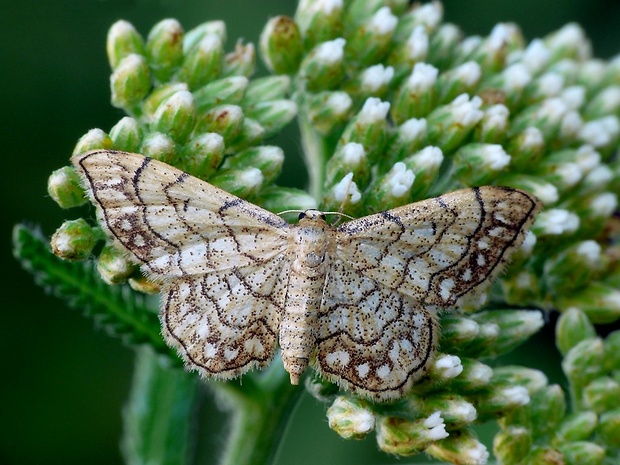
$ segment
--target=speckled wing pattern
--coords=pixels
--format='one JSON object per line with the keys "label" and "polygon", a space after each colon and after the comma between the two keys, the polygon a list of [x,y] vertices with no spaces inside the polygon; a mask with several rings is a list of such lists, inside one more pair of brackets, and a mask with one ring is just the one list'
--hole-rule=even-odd
{"label": "speckled wing pattern", "polygon": [[92,202],[96,205],[100,222],[151,278],[163,285],[161,320],[164,336],[168,343],[179,350],[190,367],[217,378],[233,378],[255,367],[262,367],[271,360],[277,345],[277,334],[284,307],[287,271],[290,264],[286,255],[282,253],[288,246],[288,224],[278,216],[242,200],[166,164],[135,154],[110,151],[98,151],[74,156],[73,163],[83,175]]}
{"label": "speckled wing pattern", "polygon": [[[463,190],[344,223],[334,230],[319,217],[313,221],[314,231],[328,231],[307,238],[330,256],[323,257],[328,265],[319,297],[306,299],[308,317],[297,329],[298,334],[310,334],[311,365],[324,377],[363,396],[382,401],[400,397],[427,371],[436,349],[438,336],[437,309],[460,306],[461,299],[487,286],[504,266],[509,254],[521,244],[539,206],[537,199],[519,190],[497,187],[483,187]],[[165,340],[179,351],[189,366],[207,376],[228,379],[269,363],[276,349],[287,304],[293,261],[300,250],[295,238],[304,238],[304,228],[289,225],[282,218],[168,165],[136,154],[103,150],[73,156],[72,162],[80,173],[92,202],[96,205],[100,223],[151,279],[162,284],[161,321]],[[300,292],[307,288],[302,278]]]}
{"label": "speckled wing pattern", "polygon": [[336,252],[326,284],[319,319],[315,368],[327,378],[379,401],[399,397],[426,372],[437,345],[438,327],[435,318],[437,308],[459,307],[461,298],[484,289],[503,268],[510,253],[521,244],[539,206],[535,197],[521,191],[502,187],[483,187],[462,190],[348,222],[338,227]]}

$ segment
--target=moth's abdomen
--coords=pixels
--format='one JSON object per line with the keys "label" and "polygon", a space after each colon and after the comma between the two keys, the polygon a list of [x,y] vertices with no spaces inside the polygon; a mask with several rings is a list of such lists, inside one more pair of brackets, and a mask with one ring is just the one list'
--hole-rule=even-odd
{"label": "moth's abdomen", "polygon": [[294,259],[291,266],[288,290],[285,307],[285,312],[280,327],[279,339],[284,367],[290,375],[292,384],[298,384],[301,375],[308,365],[316,340],[316,329],[318,311],[321,304],[329,261],[328,256],[331,243],[331,230],[325,222],[319,218],[306,218],[297,226],[291,229]]}

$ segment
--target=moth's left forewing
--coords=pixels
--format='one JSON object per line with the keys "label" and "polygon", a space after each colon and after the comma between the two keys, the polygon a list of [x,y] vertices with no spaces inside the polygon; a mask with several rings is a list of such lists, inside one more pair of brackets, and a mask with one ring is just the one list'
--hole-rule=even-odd
{"label": "moth's left forewing", "polygon": [[345,223],[337,229],[337,256],[351,267],[389,288],[407,295],[421,304],[448,307],[457,305],[461,297],[484,288],[503,269],[510,254],[520,246],[540,207],[538,200],[530,194],[515,189],[499,187],[483,187],[458,191]]}

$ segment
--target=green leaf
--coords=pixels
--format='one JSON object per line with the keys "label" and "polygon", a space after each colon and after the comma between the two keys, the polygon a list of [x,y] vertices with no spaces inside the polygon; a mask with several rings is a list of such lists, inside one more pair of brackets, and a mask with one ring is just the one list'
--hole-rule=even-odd
{"label": "green leaf", "polygon": [[160,334],[160,326],[155,305],[152,301],[152,297],[135,293],[127,286],[110,286],[104,283],[96,271],[93,261],[71,262],[65,261],[53,255],[49,248],[47,239],[36,229],[19,224],[13,228],[13,252],[24,268],[32,274],[36,283],[52,294],[63,300],[71,307],[83,310],[85,315],[95,320],[97,326],[103,328],[111,335],[122,338],[124,342],[132,344],[148,343],[156,350],[170,355],[174,361],[178,359],[165,344]]}

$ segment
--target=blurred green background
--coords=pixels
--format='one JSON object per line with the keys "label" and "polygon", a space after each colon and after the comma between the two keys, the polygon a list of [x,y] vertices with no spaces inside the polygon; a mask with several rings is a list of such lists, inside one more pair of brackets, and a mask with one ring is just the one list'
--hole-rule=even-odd
{"label": "blurred green background", "polygon": [[[36,285],[12,257],[10,249],[11,227],[18,222],[38,223],[48,236],[64,221],[77,213],[60,210],[46,194],[46,180],[51,171],[66,164],[76,140],[93,126],[108,130],[123,114],[109,105],[108,66],[104,50],[107,28],[118,19],[129,19],[144,36],[159,19],[175,16],[187,30],[208,19],[224,19],[228,27],[228,51],[239,36],[255,43],[266,20],[276,14],[294,14],[295,0],[53,0],[3,0],[0,12],[0,102],[0,133],[3,173],[0,188],[2,197],[1,256],[3,295],[0,313],[0,350],[3,376],[0,381],[0,463],[13,465],[56,464],[122,464],[118,446],[121,433],[121,411],[130,387],[133,351],[95,328],[93,323],[65,306]],[[487,34],[496,22],[509,21],[519,23],[527,39],[538,38],[570,21],[582,23],[593,43],[596,56],[607,58],[620,52],[620,3],[616,0],[445,0],[446,19],[459,25],[468,34]],[[392,460],[376,452],[373,438],[360,442],[343,441],[327,428],[324,406],[306,396],[293,416],[293,423],[285,438],[280,463],[312,464],[317,463],[386,463]],[[293,133],[278,139],[289,157],[285,170],[286,184],[303,187],[305,176],[300,174],[299,145]],[[223,439],[223,432],[207,440],[205,456],[214,456]],[[207,397],[204,403],[205,415],[217,415],[213,401]],[[548,331],[533,343],[541,344],[552,335]],[[527,350],[519,356],[528,359]]]}

